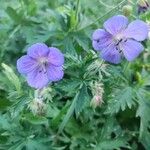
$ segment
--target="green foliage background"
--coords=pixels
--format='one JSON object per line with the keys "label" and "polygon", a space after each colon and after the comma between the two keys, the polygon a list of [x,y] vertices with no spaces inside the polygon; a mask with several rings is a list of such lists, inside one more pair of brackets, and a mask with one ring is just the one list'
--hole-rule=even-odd
{"label": "green foliage background", "polygon": [[[136,150],[150,150],[150,91],[150,52],[149,48],[150,44],[148,40],[144,42],[145,50],[135,61],[128,63],[124,60],[120,65],[113,65],[102,61],[94,51],[91,44],[91,35],[94,30],[103,26],[103,22],[110,17],[117,14],[123,14],[122,9],[124,5],[128,4],[133,7],[133,11],[129,18],[131,21],[137,18],[141,18],[145,21],[150,22],[150,12],[140,15],[137,14],[137,6],[136,1],[118,0],[42,0],[0,0],[0,97],[0,149],[3,150],[111,150],[115,149]],[[17,72],[16,65],[16,60],[21,56],[25,54],[28,47],[37,42],[43,42],[50,46],[58,47],[65,55],[65,66],[64,64],[65,75],[63,80],[59,82],[50,84],[44,92],[45,102],[46,108],[42,114],[34,114],[28,107],[33,104],[34,94],[34,90],[28,86],[24,78]],[[90,106],[90,102],[94,96],[91,84],[96,82],[101,85],[104,91],[103,96],[104,103],[95,109]]]}

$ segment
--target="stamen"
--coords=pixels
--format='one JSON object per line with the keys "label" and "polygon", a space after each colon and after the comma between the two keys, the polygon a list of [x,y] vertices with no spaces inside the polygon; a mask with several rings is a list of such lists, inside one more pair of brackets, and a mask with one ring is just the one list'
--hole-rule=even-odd
{"label": "stamen", "polygon": [[117,45],[118,47],[119,43],[120,43],[124,40],[122,39],[118,40],[117,41],[116,47]]}
{"label": "stamen", "polygon": [[124,42],[127,42],[127,39],[125,39]]}
{"label": "stamen", "polygon": [[119,43],[122,42],[123,39],[121,39],[120,38]]}
{"label": "stamen", "polygon": [[122,51],[119,44],[118,44],[116,48],[116,50],[120,53],[122,53]]}
{"label": "stamen", "polygon": [[43,72],[45,75],[47,72],[47,68],[48,62],[47,58],[41,58],[37,61],[39,61],[39,67],[41,68],[39,72],[39,73]]}

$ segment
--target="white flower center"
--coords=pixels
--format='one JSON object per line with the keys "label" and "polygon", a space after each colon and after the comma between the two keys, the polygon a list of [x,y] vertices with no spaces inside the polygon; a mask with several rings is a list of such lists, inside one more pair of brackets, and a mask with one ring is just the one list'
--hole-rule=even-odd
{"label": "white flower center", "polygon": [[116,34],[118,35],[114,36],[114,41],[117,43],[123,39],[123,35],[121,34]]}
{"label": "white flower center", "polygon": [[38,62],[42,65],[48,62],[47,58],[43,57],[41,58],[40,59],[39,57]]}
{"label": "white flower center", "polygon": [[46,73],[47,71],[46,72],[47,68],[46,70],[48,63],[48,62],[47,58],[43,57],[41,58],[38,59],[38,60],[40,68],[41,68],[39,72],[43,72]]}

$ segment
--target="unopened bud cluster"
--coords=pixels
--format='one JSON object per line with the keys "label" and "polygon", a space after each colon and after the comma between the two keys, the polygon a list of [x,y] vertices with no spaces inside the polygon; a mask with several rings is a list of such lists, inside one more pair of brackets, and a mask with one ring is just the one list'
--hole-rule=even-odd
{"label": "unopened bud cluster", "polygon": [[29,109],[31,110],[34,115],[40,115],[44,114],[46,109],[46,105],[41,99],[37,99],[35,98],[29,105]]}
{"label": "unopened bud cluster", "polygon": [[131,5],[126,5],[124,6],[123,6],[122,10],[124,15],[128,17],[129,16],[132,14],[133,8]]}
{"label": "unopened bud cluster", "polygon": [[102,84],[98,82],[93,82],[95,83],[91,83],[91,88],[93,96],[93,97],[90,104],[92,108],[93,106],[94,110],[95,108],[102,105],[103,101],[103,92],[104,94],[103,85]]}
{"label": "unopened bud cluster", "polygon": [[35,91],[34,95],[34,99],[32,101],[29,105],[29,109],[31,110],[33,114],[38,115],[44,114],[46,111],[46,107],[47,109],[45,102],[47,100],[51,101],[52,100],[52,96],[50,94],[52,90],[51,88],[42,88],[44,89],[39,89]]}

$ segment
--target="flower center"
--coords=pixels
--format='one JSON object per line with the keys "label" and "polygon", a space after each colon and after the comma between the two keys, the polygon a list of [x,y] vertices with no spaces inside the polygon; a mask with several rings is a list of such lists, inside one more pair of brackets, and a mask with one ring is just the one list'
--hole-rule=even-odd
{"label": "flower center", "polygon": [[39,58],[38,61],[40,64],[44,64],[48,62],[47,58],[43,57],[41,58]]}
{"label": "flower center", "polygon": [[120,33],[116,35],[116,37],[115,35],[113,39],[117,50],[120,52],[118,53],[122,53],[122,45],[121,47],[122,44],[120,43],[123,43],[127,41],[127,39],[123,36],[124,35]]}
{"label": "flower center", "polygon": [[114,41],[116,44],[117,46],[123,39],[123,38],[122,34],[116,34],[118,35],[114,36]]}
{"label": "flower center", "polygon": [[48,62],[47,58],[43,57],[41,58],[39,58],[38,61],[40,69],[39,72],[43,72],[46,73],[47,72],[47,68],[46,70],[48,63]]}

